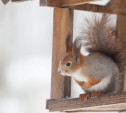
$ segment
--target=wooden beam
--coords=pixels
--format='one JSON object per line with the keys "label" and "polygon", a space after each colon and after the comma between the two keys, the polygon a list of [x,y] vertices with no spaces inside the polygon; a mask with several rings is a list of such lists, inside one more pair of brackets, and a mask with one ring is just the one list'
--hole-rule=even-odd
{"label": "wooden beam", "polygon": [[107,4],[109,5],[104,6],[92,4],[85,4],[74,6],[69,6],[69,8],[76,10],[81,10],[88,11],[97,12],[104,13],[117,14],[126,15],[126,6],[125,8],[123,7],[119,8],[114,5],[111,3]]}
{"label": "wooden beam", "polygon": [[119,91],[126,91],[126,16],[122,15],[118,15],[117,18],[117,25],[118,33],[118,37],[119,39],[120,37],[123,48],[122,53],[119,54],[117,58],[117,59],[119,66],[120,71],[119,82],[119,89],[118,87]]}
{"label": "wooden beam", "polygon": [[82,5],[72,6],[68,7],[75,10],[82,10],[86,11],[99,12],[103,13],[104,12],[113,13],[112,10],[111,10],[106,6],[97,5],[91,4],[84,4]]}
{"label": "wooden beam", "polygon": [[40,6],[45,6],[56,7],[60,7],[61,5],[61,0],[40,0]]}
{"label": "wooden beam", "polygon": [[66,5],[61,5],[63,4],[56,1],[56,2],[53,1],[52,3],[51,0],[41,0],[40,3],[41,6],[50,6],[57,7],[66,8],[70,8],[74,10],[79,10],[88,11],[97,12],[104,13],[117,14],[126,15],[126,7],[119,7],[118,9],[117,5],[112,4],[111,2],[107,5],[106,6],[91,4],[87,4],[89,3],[84,4],[72,5],[66,6],[68,5],[64,6]]}
{"label": "wooden beam", "polygon": [[53,31],[54,29],[53,34],[53,50],[52,67],[52,75],[51,92],[51,99],[63,98],[67,96],[69,97],[70,95],[70,87],[71,89],[70,83],[71,85],[70,81],[71,81],[69,77],[64,77],[59,74],[58,73],[58,67],[60,59],[66,54],[65,41],[68,34],[73,35],[73,10],[66,8],[60,9],[62,8],[54,8],[54,24]]}
{"label": "wooden beam", "polygon": [[61,0],[61,5],[62,7],[67,6],[74,6],[87,3],[93,1],[98,1],[96,0]]}
{"label": "wooden beam", "polygon": [[126,0],[111,0],[114,6],[115,6],[119,8],[121,8],[126,7]]}
{"label": "wooden beam", "polygon": [[70,99],[60,99],[54,100],[56,99],[51,100],[47,100],[47,109],[49,109],[51,111],[81,111],[85,112],[89,111],[87,112],[98,111],[96,112],[105,111],[122,111],[126,110],[126,92],[121,92],[123,93],[116,93],[103,95],[98,98],[97,98],[88,99],[88,101],[85,101],[81,102],[78,98]]}
{"label": "wooden beam", "polygon": [[57,7],[61,7],[72,6],[81,4],[85,4],[85,3],[93,1],[98,1],[96,0],[40,0],[40,5],[42,6],[46,6]]}

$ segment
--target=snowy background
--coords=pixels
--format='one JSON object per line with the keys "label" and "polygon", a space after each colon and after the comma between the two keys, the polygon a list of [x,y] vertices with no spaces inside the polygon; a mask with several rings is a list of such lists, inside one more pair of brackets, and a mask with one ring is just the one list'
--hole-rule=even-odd
{"label": "snowy background", "polygon": [[49,112],[45,108],[46,98],[47,100],[50,96],[51,71],[52,40],[53,30],[53,9],[51,8],[39,7],[39,1],[34,0],[34,1],[25,2],[19,3],[9,3],[4,6],[0,0],[0,113],[42,113]]}
{"label": "snowy background", "polygon": [[[53,8],[41,7],[39,5],[39,0],[32,1],[19,3],[13,3],[9,2],[7,5],[3,5],[0,0],[0,113],[45,113],[49,111],[45,109],[46,99],[50,98],[51,69],[52,49],[53,26]],[[81,17],[85,15],[89,15],[89,12],[83,12],[75,11],[74,20],[74,38],[80,34],[80,29],[82,26],[83,20]],[[78,97],[81,92],[83,92],[79,86],[72,81],[72,86],[71,90],[72,94],[71,97]]]}

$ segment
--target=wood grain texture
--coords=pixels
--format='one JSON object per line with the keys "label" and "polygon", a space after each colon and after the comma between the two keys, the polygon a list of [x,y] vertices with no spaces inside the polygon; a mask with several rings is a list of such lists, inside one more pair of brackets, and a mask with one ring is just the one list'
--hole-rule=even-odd
{"label": "wood grain texture", "polygon": [[119,12],[117,16],[117,30],[118,38],[122,39],[121,40],[121,41],[123,48],[121,53],[117,55],[119,56],[116,57],[116,61],[117,61],[120,72],[119,80],[118,85],[118,91],[126,91],[126,15],[120,15],[121,12],[121,14],[125,12],[126,12],[126,0],[112,0],[112,9],[113,7],[114,11]]}
{"label": "wood grain texture", "polygon": [[69,6],[69,8],[77,10],[81,10],[88,11],[97,12],[104,13],[117,14],[126,15],[126,7],[118,7],[111,2],[112,3],[110,3],[105,6],[98,5],[92,4],[87,4],[89,3],[75,6]]}
{"label": "wood grain texture", "polygon": [[61,0],[40,0],[40,6],[45,6],[56,7],[60,7],[61,5]]}
{"label": "wood grain texture", "polygon": [[44,1],[44,4],[46,1],[46,6],[57,7],[62,7],[71,6],[75,5],[84,4],[91,1],[97,1],[97,0],[40,0],[40,5],[44,6],[43,5],[43,1]]}
{"label": "wood grain texture", "polygon": [[122,15],[118,15],[117,18],[117,24],[118,34],[118,38],[122,39],[121,40],[122,46],[123,44],[123,49],[122,53],[119,54],[117,58],[117,59],[119,66],[120,71],[119,82],[119,88],[118,86],[119,91],[126,91],[126,16]]}
{"label": "wood grain texture", "polygon": [[93,1],[98,1],[96,0],[61,0],[61,5],[62,7],[67,6],[71,6],[83,4]]}
{"label": "wood grain texture", "polygon": [[88,101],[83,102],[78,99],[79,98],[69,99],[60,99],[54,100],[56,99],[51,100],[47,100],[47,109],[49,109],[51,111],[85,111],[83,112],[89,111],[87,112],[96,111],[98,112],[103,111],[122,111],[126,110],[126,92],[121,92],[123,93],[116,93],[103,95],[96,99],[97,98],[92,99],[88,99]]}
{"label": "wood grain texture", "polygon": [[112,2],[111,7],[113,10],[113,12],[117,12],[118,14],[122,14],[126,15],[126,0],[111,0]]}
{"label": "wood grain texture", "polygon": [[62,57],[64,57],[64,56],[66,53],[65,41],[68,34],[73,35],[73,10],[71,10],[66,8],[62,9],[60,8],[55,8],[54,11],[54,19],[53,36],[53,50],[52,67],[52,73],[51,90],[51,99],[63,98],[67,96],[69,97],[70,95],[70,87],[71,89],[70,83],[71,85],[70,80],[70,78],[68,77],[64,77],[59,74],[58,73],[57,69],[58,71],[59,62]]}
{"label": "wood grain texture", "polygon": [[84,5],[71,6],[70,7],[71,9],[80,10],[88,11],[97,12],[104,12],[115,13],[111,11],[113,10],[107,10],[110,9],[106,6],[103,6],[91,4],[82,4]]}
{"label": "wood grain texture", "polygon": [[117,14],[126,15],[126,7],[123,7],[115,5],[111,2],[105,6],[98,5],[92,4],[87,4],[89,3],[83,4],[79,4],[79,3],[76,5],[65,5],[67,6],[63,5],[61,5],[65,3],[60,3],[60,1],[56,1],[54,2],[53,0],[53,2],[50,0],[40,0],[40,5],[43,6],[48,6],[57,7],[66,8],[70,8],[74,10],[82,10],[87,11],[98,12],[102,13],[106,12],[112,14]]}

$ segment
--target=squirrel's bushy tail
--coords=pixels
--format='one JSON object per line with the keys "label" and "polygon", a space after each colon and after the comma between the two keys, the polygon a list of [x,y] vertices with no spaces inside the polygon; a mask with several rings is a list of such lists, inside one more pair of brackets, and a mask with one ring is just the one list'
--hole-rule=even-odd
{"label": "squirrel's bushy tail", "polygon": [[85,19],[87,23],[87,27],[84,32],[84,40],[86,40],[85,46],[86,45],[88,50],[91,52],[93,51],[94,52],[96,51],[104,53],[109,55],[113,55],[118,54],[121,50],[121,44],[119,38],[118,39],[117,34],[116,27],[114,27],[110,16],[107,14],[102,14],[102,17],[99,19],[94,16],[92,20],[85,18],[87,19]]}

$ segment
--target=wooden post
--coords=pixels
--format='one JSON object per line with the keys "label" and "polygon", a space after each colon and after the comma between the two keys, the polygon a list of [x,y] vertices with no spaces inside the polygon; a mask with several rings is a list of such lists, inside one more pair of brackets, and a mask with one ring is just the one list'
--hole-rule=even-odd
{"label": "wooden post", "polygon": [[57,69],[58,69],[59,62],[62,57],[64,57],[64,56],[66,52],[65,41],[68,34],[71,34],[72,37],[73,31],[73,10],[71,10],[67,8],[54,8],[54,24],[53,31],[54,29],[53,34],[53,49],[52,66],[52,73],[51,90],[51,99],[64,98],[67,96],[69,97],[70,95],[70,91],[71,85],[70,81],[71,81],[69,77],[64,77],[59,74],[58,73]]}
{"label": "wooden post", "polygon": [[112,0],[112,2],[113,6],[112,6],[116,12],[119,12],[117,16],[117,28],[118,38],[122,39],[121,40],[121,44],[122,42],[123,49],[122,53],[120,53],[117,57],[117,59],[116,59],[119,65],[120,73],[118,87],[118,91],[126,91],[126,15],[120,15],[120,12],[126,12],[126,7],[125,9],[126,5],[126,0]]}
{"label": "wooden post", "polygon": [[122,54],[121,52],[118,58],[120,71],[119,84],[119,89],[118,87],[119,91],[126,91],[126,16],[124,15],[118,15],[117,18],[117,22],[118,34],[118,38],[121,38],[121,42],[123,45],[123,49]]}

